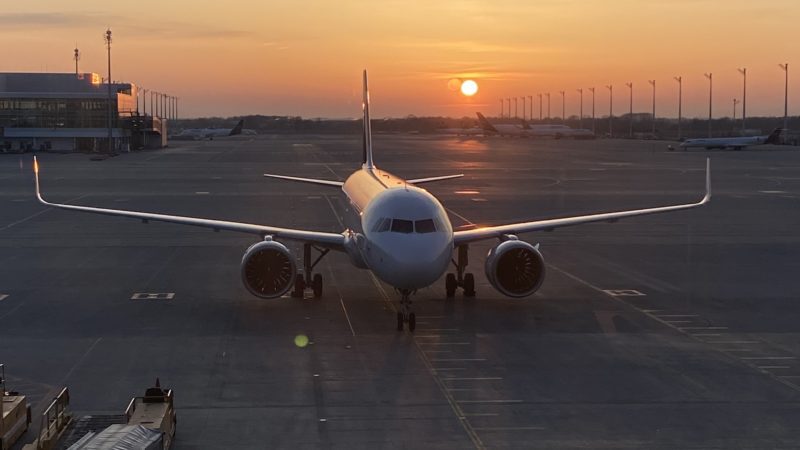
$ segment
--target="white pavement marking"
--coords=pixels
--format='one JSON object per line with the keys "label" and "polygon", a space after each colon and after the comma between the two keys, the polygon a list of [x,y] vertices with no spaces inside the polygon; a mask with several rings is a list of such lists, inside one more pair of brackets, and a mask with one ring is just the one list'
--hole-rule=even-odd
{"label": "white pavement marking", "polygon": [[175,293],[134,293],[130,299],[131,300],[171,300],[175,298]]}
{"label": "white pavement marking", "polygon": [[793,367],[789,366],[756,366],[760,369],[770,369],[768,370],[777,369],[790,369]]}
{"label": "white pavement marking", "polygon": [[792,360],[797,359],[796,357],[792,356],[763,356],[759,357],[743,357],[739,359],[746,360]]}
{"label": "white pavement marking", "polygon": [[614,290],[608,289],[610,290],[601,290],[604,292],[612,296],[617,297],[623,296],[626,297],[635,297],[646,296],[646,294],[634,289],[618,289]]}
{"label": "white pavement marking", "polygon": [[482,362],[487,360],[484,358],[431,358],[430,361],[433,362]]}
{"label": "white pavement marking", "polygon": [[0,294],[0,301],[2,301],[9,297],[9,295],[7,294]]}
{"label": "white pavement marking", "polygon": [[458,403],[469,404],[505,404],[522,403],[524,400],[516,399],[499,399],[495,400],[457,400]]}
{"label": "white pavement marking", "polygon": [[200,195],[207,195],[211,193],[207,191],[206,191],[196,191],[195,194]]}
{"label": "white pavement marking", "polygon": [[[335,288],[340,301],[340,304],[344,313],[347,322],[353,337],[357,336],[353,326],[351,321],[347,310],[343,300],[343,297],[339,288],[338,283],[334,283],[334,288]],[[327,264],[331,280],[335,280],[335,276],[330,265]]]}
{"label": "white pavement marking", "polygon": [[723,335],[719,333],[694,333],[690,335],[696,337],[719,337]]}
{"label": "white pavement marking", "polygon": [[747,345],[752,344],[761,344],[764,342],[758,341],[705,341],[706,343],[711,344],[743,344]]}
{"label": "white pavement marking", "polygon": [[[53,210],[53,208],[48,208],[43,210],[12,223],[0,228],[0,231],[2,231],[23,223],[47,212]],[[77,200],[79,200],[87,196],[89,194],[85,194],[71,199],[66,200],[65,203],[71,203]]]}
{"label": "white pavement marking", "polygon": [[419,345],[469,345],[472,343],[468,342],[420,342]]}
{"label": "white pavement marking", "polygon": [[480,381],[497,380],[501,380],[504,378],[502,377],[449,377],[447,378],[442,378],[442,380],[449,381]]}
{"label": "white pavement marking", "polygon": [[86,351],[78,360],[67,373],[59,384],[62,385],[66,385],[70,377],[77,368],[86,358],[89,354],[96,346],[102,339],[102,337],[96,339]]}
{"label": "white pavement marking", "polygon": [[721,326],[700,326],[698,327],[678,327],[678,329],[683,331],[688,330],[727,330],[728,328],[729,327]]}

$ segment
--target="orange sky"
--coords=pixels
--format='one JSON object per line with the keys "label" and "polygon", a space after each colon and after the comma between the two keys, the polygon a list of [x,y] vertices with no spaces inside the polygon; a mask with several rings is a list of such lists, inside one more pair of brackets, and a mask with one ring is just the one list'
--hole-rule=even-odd
{"label": "orange sky", "polygon": [[[34,2],[6,2],[0,14],[0,37],[4,44],[0,71],[73,71],[72,50],[77,43],[82,52],[81,70],[106,73],[102,33],[108,25],[113,29],[114,79],[129,81],[180,97],[182,116],[232,115],[253,113],[302,115],[308,117],[356,117],[360,112],[360,70],[369,69],[374,117],[416,115],[472,116],[479,109],[496,116],[501,98],[552,92],[552,115],[561,115],[560,90],[567,92],[567,114],[578,114],[578,88],[597,87],[597,115],[608,113],[608,84],[614,84],[615,115],[628,111],[628,92],[624,82],[634,82],[634,111],[651,111],[649,78],[657,80],[657,115],[677,116],[677,74],[684,77],[684,116],[707,116],[708,84],[702,73],[714,73],[714,116],[731,116],[733,97],[741,98],[741,77],[736,67],[748,67],[748,115],[783,115],[783,73],[777,63],[790,62],[790,114],[800,114],[800,61],[797,50],[800,4],[797,0],[661,0],[654,2],[628,0],[418,1],[381,0],[280,2],[233,0],[209,3],[185,0],[124,2],[38,0]],[[471,99],[447,89],[448,79],[467,76],[476,80],[481,90]],[[590,94],[586,91],[584,112],[590,113]]]}

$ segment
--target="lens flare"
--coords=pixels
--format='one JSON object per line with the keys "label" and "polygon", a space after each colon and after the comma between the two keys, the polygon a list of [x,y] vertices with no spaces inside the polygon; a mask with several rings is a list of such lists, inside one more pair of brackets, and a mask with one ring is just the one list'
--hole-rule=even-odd
{"label": "lens flare", "polygon": [[306,347],[308,345],[309,341],[308,337],[306,335],[300,334],[295,337],[294,342],[297,347],[302,348]]}
{"label": "lens flare", "polygon": [[461,85],[461,91],[463,95],[468,96],[472,96],[476,94],[478,90],[478,84],[473,80],[464,80]]}

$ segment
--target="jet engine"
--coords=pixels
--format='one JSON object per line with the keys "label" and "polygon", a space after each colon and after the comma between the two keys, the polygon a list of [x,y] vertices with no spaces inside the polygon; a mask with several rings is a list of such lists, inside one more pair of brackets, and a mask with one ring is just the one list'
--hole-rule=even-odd
{"label": "jet engine", "polygon": [[266,240],[255,244],[249,247],[244,254],[241,265],[241,274],[244,285],[253,295],[263,298],[273,298],[283,296],[294,284],[296,273],[296,266],[291,253],[284,245],[276,241]]}
{"label": "jet engine", "polygon": [[545,265],[544,260],[537,248],[526,242],[520,241],[513,237],[496,246],[489,251],[485,265],[486,276],[494,288],[506,296],[519,298],[531,295],[540,287],[544,279],[545,271]]}

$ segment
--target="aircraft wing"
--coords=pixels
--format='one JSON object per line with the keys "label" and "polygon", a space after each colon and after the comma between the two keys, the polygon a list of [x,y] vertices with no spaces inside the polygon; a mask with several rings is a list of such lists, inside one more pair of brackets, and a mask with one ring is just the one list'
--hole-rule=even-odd
{"label": "aircraft wing", "polygon": [[265,172],[264,177],[307,183],[327,186],[338,187],[342,187],[344,183],[339,181],[326,180],[309,178],[297,177],[281,175],[271,174],[266,174]]}
{"label": "aircraft wing", "polygon": [[216,231],[225,230],[265,236],[269,235],[274,237],[317,244],[325,247],[340,249],[344,247],[345,236],[341,234],[301,230],[227,221],[143,212],[109,209],[47,202],[41,195],[38,176],[39,170],[38,162],[34,156],[34,167],[36,186],[36,195],[39,202],[45,205],[61,209],[106,215],[138,219],[145,223],[152,221],[164,222],[208,228]]}
{"label": "aircraft wing", "polygon": [[706,171],[706,190],[705,195],[699,202],[643,209],[613,212],[527,222],[495,226],[483,227],[475,229],[454,232],[454,245],[459,245],[481,240],[500,237],[504,235],[515,234],[537,231],[550,231],[557,228],[596,222],[608,222],[612,223],[624,218],[663,213],[699,207],[709,202],[711,198],[710,179],[710,160],[707,160]]}
{"label": "aircraft wing", "polygon": [[405,180],[409,183],[414,184],[419,184],[433,182],[446,180],[463,177],[465,174],[457,174],[453,175],[440,176],[424,178]]}

